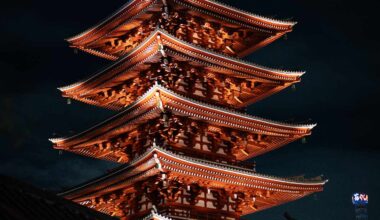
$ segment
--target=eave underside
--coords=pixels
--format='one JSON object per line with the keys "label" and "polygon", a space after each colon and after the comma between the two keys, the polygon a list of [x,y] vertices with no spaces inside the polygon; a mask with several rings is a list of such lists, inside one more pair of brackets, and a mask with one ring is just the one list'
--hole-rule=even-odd
{"label": "eave underside", "polygon": [[169,5],[169,17],[162,17],[164,7],[161,1],[148,1],[136,0],[125,6],[119,12],[114,14],[108,19],[91,29],[79,35],[68,40],[71,46],[101,57],[114,60],[120,57],[139,45],[158,25],[180,38],[199,45],[234,56],[244,56],[256,50],[269,44],[292,30],[293,23],[285,24],[281,24],[260,18],[253,18],[246,14],[233,10],[211,1],[197,1],[193,0],[189,1],[168,1]]}
{"label": "eave underside", "polygon": [[197,99],[235,108],[241,108],[253,103],[280,91],[295,83],[299,82],[302,72],[289,72],[262,67],[214,53],[184,42],[161,30],[157,30],[136,49],[111,66],[106,68],[88,79],[59,89],[63,91],[63,96],[75,99],[86,103],[117,110],[121,109],[134,101],[146,91],[154,82],[159,81],[166,87],[179,93],[189,95]]}
{"label": "eave underside", "polygon": [[[132,200],[138,198],[148,198],[141,200],[141,210],[127,213],[135,217],[143,215],[151,209],[154,204],[159,210],[176,207],[186,210],[192,207],[205,212],[215,213],[222,212],[227,216],[244,215],[262,210],[288,202],[299,199],[312,193],[321,191],[326,181],[318,180],[299,182],[287,179],[266,176],[242,169],[221,164],[213,163],[174,154],[159,148],[155,147],[134,161],[129,165],[88,183],[62,194],[64,197],[86,206],[95,208],[109,214],[117,214],[116,204],[125,204],[122,200],[129,199],[129,204],[133,204]],[[218,199],[223,200],[224,204],[217,204]],[[187,200],[195,196],[198,198],[193,201]],[[169,194],[168,188],[172,189]],[[154,195],[161,195],[156,198]]]}
{"label": "eave underside", "polygon": [[[231,145],[238,148],[229,148],[233,151],[228,154],[228,149],[223,151],[226,159],[229,154],[233,154],[234,158],[239,161],[268,152],[311,133],[312,125],[288,125],[257,118],[199,102],[178,95],[160,86],[156,85],[137,101],[124,111],[104,122],[84,132],[69,138],[58,140],[53,140],[56,149],[62,149],[97,158],[101,158],[113,161],[126,162],[130,159],[131,155],[127,156],[125,152],[130,141],[134,142],[133,147],[138,148],[143,151],[145,146],[151,144],[154,139],[158,139],[178,149],[189,145],[180,140],[190,132],[195,134],[188,140],[198,138],[200,145],[209,145],[210,149],[216,147],[216,142],[208,142],[200,134],[207,130],[208,134],[208,140],[224,140],[222,144],[229,139]],[[151,136],[149,131],[157,130],[161,136]],[[215,155],[218,155],[219,150],[215,149]],[[197,147],[195,143],[191,148]],[[166,117],[163,122],[162,117]],[[169,129],[165,129],[167,125]],[[134,152],[138,152],[137,148]]]}

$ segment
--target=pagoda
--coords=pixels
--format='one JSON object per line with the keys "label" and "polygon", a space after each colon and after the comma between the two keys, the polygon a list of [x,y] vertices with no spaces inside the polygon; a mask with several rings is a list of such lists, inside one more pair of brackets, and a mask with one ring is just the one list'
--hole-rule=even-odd
{"label": "pagoda", "polygon": [[281,123],[249,115],[244,111],[248,105],[265,98],[299,82],[304,72],[287,71],[264,67],[239,59],[269,44],[292,30],[295,22],[282,21],[266,18],[236,9],[212,0],[131,0],[99,24],[68,40],[71,47],[113,61],[112,65],[108,66],[87,79],[59,89],[66,98],[117,111],[116,115],[72,137],[50,139],[55,149],[68,151],[90,157],[112,161],[123,165],[102,176],[60,194],[70,200],[123,220],[140,219],[215,219],[236,220],[242,216],[293,201],[322,190],[327,181],[319,177],[308,179],[302,178],[282,178],[256,173],[255,164],[243,161],[273,150],[310,135],[314,125]]}

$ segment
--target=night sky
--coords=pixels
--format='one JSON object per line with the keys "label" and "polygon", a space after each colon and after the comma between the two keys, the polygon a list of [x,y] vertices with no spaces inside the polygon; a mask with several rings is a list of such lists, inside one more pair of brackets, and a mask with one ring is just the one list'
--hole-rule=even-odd
{"label": "night sky", "polygon": [[[261,15],[298,21],[294,31],[288,35],[288,40],[281,39],[249,56],[247,60],[266,66],[291,70],[307,70],[306,74],[295,90],[289,89],[250,106],[248,113],[266,118],[290,122],[314,122],[319,123],[312,136],[307,139],[307,143],[296,142],[257,158],[258,172],[282,176],[292,176],[304,174],[310,177],[322,174],[329,179],[325,191],[301,200],[245,217],[245,219],[266,220],[282,219],[282,214],[287,210],[295,219],[326,220],[354,219],[354,212],[350,197],[353,192],[365,192],[369,194],[370,202],[369,209],[370,219],[378,219],[380,215],[379,186],[380,177],[379,120],[380,75],[378,69],[380,47],[378,37],[379,22],[376,1],[324,0],[224,0],[223,2]],[[111,163],[79,156],[65,152],[61,155],[53,148],[47,138],[65,136],[79,132],[111,116],[114,112],[76,102],[68,106],[56,88],[75,82],[90,75],[111,62],[83,53],[75,54],[64,40],[92,26],[123,5],[126,1],[49,1],[45,0],[33,1],[21,0],[4,3],[0,10],[1,35],[0,48],[0,173],[12,176],[46,189],[57,191],[70,187],[97,176],[118,165]]]}

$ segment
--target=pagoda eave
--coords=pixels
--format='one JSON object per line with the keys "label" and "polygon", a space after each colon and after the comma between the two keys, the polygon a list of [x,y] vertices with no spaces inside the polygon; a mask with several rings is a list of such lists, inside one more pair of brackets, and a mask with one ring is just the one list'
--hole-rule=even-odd
{"label": "pagoda eave", "polygon": [[183,117],[187,117],[197,121],[207,121],[211,125],[215,125],[215,128],[211,127],[208,128],[210,132],[223,132],[219,129],[227,128],[231,128],[255,134],[264,135],[268,136],[268,140],[263,142],[264,145],[260,144],[259,139],[251,143],[247,142],[247,150],[242,149],[234,152],[238,160],[244,160],[267,152],[294,141],[310,134],[314,125],[296,125],[284,124],[250,116],[230,110],[217,107],[186,98],[164,88],[157,84],[153,87],[142,97],[136,102],[128,107],[123,111],[102,123],[97,125],[86,131],[69,138],[63,139],[53,142],[56,149],[61,149],[70,151],[92,157],[105,159],[117,162],[127,162],[128,158],[124,156],[115,156],[111,146],[104,149],[104,153],[98,153],[87,147],[101,143],[111,138],[116,137],[137,128],[139,124],[145,123],[148,121],[158,120],[166,109],[176,115]]}
{"label": "pagoda eave", "polygon": [[84,48],[86,47],[80,46],[70,45],[70,47],[76,49],[74,50],[79,50],[89,54],[92,55],[102,58],[112,61],[115,61],[120,58],[114,55],[105,53],[99,50],[88,48]]}
{"label": "pagoda eave", "polygon": [[[103,71],[121,66],[136,65],[136,62],[146,59],[153,54],[159,53],[163,50],[169,53],[173,50],[176,54],[180,53],[183,58],[190,59],[195,62],[204,62],[211,67],[218,65],[220,69],[224,68],[234,70],[236,74],[241,76],[239,77],[256,78],[260,78],[270,80],[274,80],[286,82],[297,82],[305,72],[303,71],[291,71],[276,69],[255,64],[222,54],[217,52],[202,48],[196,45],[181,40],[158,27],[154,32],[137,47],[132,51],[119,59],[113,64],[89,79],[97,79],[95,77],[106,73]],[[61,88],[65,91],[69,89],[77,89],[75,85],[66,89],[65,87]],[[191,59],[189,54],[193,55]],[[161,48],[162,45],[166,48]]]}
{"label": "pagoda eave", "polygon": [[[247,54],[267,45],[279,38],[286,33],[291,31],[296,22],[284,22],[266,18],[238,10],[232,10],[224,5],[215,1],[201,0],[182,1],[170,0],[160,1],[132,0],[118,11],[99,24],[78,35],[71,38],[67,39],[71,46],[100,57],[113,60],[134,47],[146,37],[152,29],[152,24],[148,25],[150,27],[142,34],[136,35],[134,30],[142,27],[145,21],[158,19],[161,8],[165,7],[167,1],[173,11],[188,11],[189,15],[196,17],[207,16],[203,19],[223,24],[230,28],[236,27],[244,27],[250,33],[245,40],[251,39],[244,46],[244,41],[235,43],[236,51],[229,48],[220,50],[238,57],[246,56]],[[128,35],[139,38],[136,42],[128,44],[128,49],[118,48],[120,43],[115,43],[115,40],[121,42]],[[227,35],[229,39],[233,37]]]}
{"label": "pagoda eave", "polygon": [[321,191],[326,182],[325,180],[313,181],[304,181],[300,182],[294,180],[261,175],[246,169],[201,160],[175,154],[155,146],[133,161],[128,165],[123,167],[95,180],[61,194],[60,195],[77,202],[83,204],[95,198],[103,197],[108,194],[112,194],[121,190],[125,193],[138,192],[133,189],[137,183],[158,175],[165,181],[179,181],[186,189],[186,185],[195,183],[203,188],[213,190],[223,187],[227,192],[238,193],[243,192],[255,197],[252,207],[243,206],[241,215],[244,215],[259,211],[287,202],[304,197],[312,193]]}
{"label": "pagoda eave", "polygon": [[[114,64],[96,74],[88,79],[59,89],[63,92],[63,96],[71,98],[111,109],[122,109],[126,104],[117,103],[117,100],[112,100],[104,103],[89,96],[96,94],[105,89],[109,89],[128,80],[139,76],[142,71],[147,71],[155,63],[165,57],[172,57],[175,61],[181,62],[188,61],[196,66],[204,66],[209,74],[219,74],[224,77],[231,77],[237,80],[244,80],[248,83],[256,83],[261,84],[266,89],[248,89],[247,97],[239,97],[239,99],[231,100],[233,107],[242,108],[252,103],[260,100],[282,90],[291,85],[300,81],[300,78],[305,72],[294,72],[279,70],[263,67],[200,48],[195,45],[189,44],[174,37],[165,31],[158,29],[149,37],[129,54],[119,60]],[[217,103],[220,101],[213,100]],[[203,98],[199,96],[196,98]]]}
{"label": "pagoda eave", "polygon": [[[278,129],[278,132],[289,132],[295,134],[309,134],[310,130],[315,126],[314,124],[306,125],[289,124],[277,122],[256,117],[251,116],[247,114],[237,112],[231,109],[224,108],[213,106],[212,105],[197,101],[188,98],[177,94],[157,84],[151,88],[141,97],[122,111],[110,119],[96,126],[98,127],[117,118],[127,114],[133,110],[137,108],[142,108],[141,104],[145,105],[149,104],[148,110],[149,109],[154,106],[158,105],[156,97],[157,91],[165,101],[165,106],[170,109],[176,109],[184,111],[190,111],[185,109],[180,108],[179,106],[183,105],[187,107],[194,106],[198,107],[192,109],[198,109],[199,113],[206,110],[207,108],[210,112],[210,116],[214,115],[215,116],[221,116],[217,121],[229,123],[246,123],[246,125],[253,123],[262,124],[262,132],[272,132]],[[176,101],[180,103],[180,105],[175,104],[170,100]],[[270,130],[264,129],[266,126]],[[149,99],[150,100],[154,101],[149,103]]]}
{"label": "pagoda eave", "polygon": [[237,105],[238,108],[242,108],[258,102],[267,98],[280,92],[297,83],[300,83],[301,81],[302,80],[298,80],[290,83],[286,83],[281,86],[276,87],[272,89],[266,93],[261,96],[247,100],[244,103],[240,104]]}
{"label": "pagoda eave", "polygon": [[288,33],[292,31],[290,29],[289,31],[278,33],[270,37],[269,37],[263,41],[253,47],[249,48],[245,49],[247,50],[242,51],[239,57],[243,57],[247,56],[260,49],[270,44],[279,39]]}
{"label": "pagoda eave", "polygon": [[129,0],[126,4],[107,18],[98,24],[90,28],[83,32],[72,37],[65,39],[74,47],[79,47],[93,40],[95,40],[98,35],[105,35],[109,31],[120,25],[120,20],[123,20],[125,24],[132,19],[140,13],[150,8],[160,0],[152,0],[154,1],[146,0]]}
{"label": "pagoda eave", "polygon": [[[237,22],[241,23],[241,18],[243,18],[247,24],[260,26],[264,28],[274,29],[280,31],[291,31],[294,26],[298,22],[290,21],[284,21],[267,18],[263,16],[255,15],[251,13],[240,10],[235,8],[231,9],[231,7],[224,4],[215,1],[191,0],[182,1],[174,0],[176,2],[180,4],[184,4],[185,3],[195,5],[199,7],[207,7],[204,9],[213,11],[216,13],[224,12],[225,15],[232,15]],[[65,39],[69,42],[73,44],[77,43],[83,40],[92,35],[95,35],[105,29],[107,25],[115,26],[115,21],[121,19],[122,17],[127,15],[130,18],[140,13],[143,8],[147,8],[155,4],[160,6],[164,5],[157,0],[152,1],[142,0],[131,0],[123,6],[106,19],[93,27],[88,29],[81,33],[72,37]]]}

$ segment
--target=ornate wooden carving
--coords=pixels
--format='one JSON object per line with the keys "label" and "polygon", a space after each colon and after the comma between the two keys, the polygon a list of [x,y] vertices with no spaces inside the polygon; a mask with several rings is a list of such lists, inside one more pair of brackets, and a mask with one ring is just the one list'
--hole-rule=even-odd
{"label": "ornate wooden carving", "polygon": [[71,150],[77,151],[84,148],[94,153],[96,157],[101,158],[107,156],[112,156],[118,162],[128,162],[130,159],[142,154],[155,143],[161,147],[194,156],[199,157],[205,157],[222,162],[236,163],[236,155],[240,154],[247,155],[257,150],[269,147],[273,142],[287,139],[287,137],[279,137],[241,131],[209,124],[206,122],[198,121],[185,117],[174,115],[167,111],[160,117],[139,126],[132,131],[108,139],[108,140],[89,145],[83,145],[79,148],[75,147]]}
{"label": "ornate wooden carving", "polygon": [[183,10],[166,12],[163,10],[160,12],[152,12],[151,19],[141,22],[141,24],[131,29],[122,25],[117,29],[109,34],[110,36],[100,41],[96,41],[91,44],[90,48],[99,50],[117,57],[122,56],[138,46],[144,40],[158,27],[168,32],[177,38],[199,46],[233,56],[258,41],[263,40],[267,37],[267,33],[261,33],[250,28],[232,27],[232,25],[215,20],[211,21],[207,18],[195,15]]}
{"label": "ornate wooden carving", "polygon": [[157,82],[167,88],[177,93],[219,105],[227,106],[233,108],[251,99],[264,94],[279,85],[272,83],[268,83],[258,82],[251,79],[238,78],[210,71],[202,67],[197,67],[183,61],[177,61],[171,57],[164,57],[159,63],[151,64],[148,70],[142,72],[137,76],[115,85],[111,87],[103,87],[83,96],[82,98],[88,98],[92,100],[96,100],[102,107],[111,104],[121,107],[126,107],[142,95]]}
{"label": "ornate wooden carving", "polygon": [[[188,218],[193,217],[200,219],[203,217],[210,219],[223,219],[226,217],[233,219],[247,207],[251,207],[252,209],[256,209],[254,192],[242,192],[224,188],[210,189],[204,184],[190,183],[188,179],[172,177],[168,174],[161,174],[150,178],[144,181],[134,184],[135,192],[127,192],[120,191],[113,192],[91,199],[91,202],[86,203],[87,206],[124,219],[132,219],[142,215],[147,212],[146,207],[155,207],[164,212],[166,210],[175,216],[180,216]],[[195,207],[201,207],[202,209],[192,212]],[[161,178],[166,175],[169,178]]]}
{"label": "ornate wooden carving", "polygon": [[235,28],[229,27],[219,22],[211,21],[201,17],[192,15],[184,11],[176,11],[168,13],[170,14],[163,13],[159,21],[159,27],[166,30],[171,34],[182,40],[213,50],[235,56],[236,54],[236,50],[240,49],[251,42],[252,44],[253,31],[245,28]]}
{"label": "ornate wooden carving", "polygon": [[217,189],[219,190],[215,190],[211,191],[214,198],[217,200],[213,201],[214,206],[219,210],[222,210],[225,206],[229,206],[228,205],[229,200],[228,202],[229,197],[228,194],[225,189]]}
{"label": "ornate wooden carving", "polygon": [[93,49],[99,49],[106,52],[106,53],[114,55],[119,57],[124,55],[136,47],[145,39],[149,36],[152,31],[156,29],[157,24],[156,19],[150,20],[144,22],[139,26],[127,31],[118,31],[118,33],[106,39],[102,44],[95,44]]}

